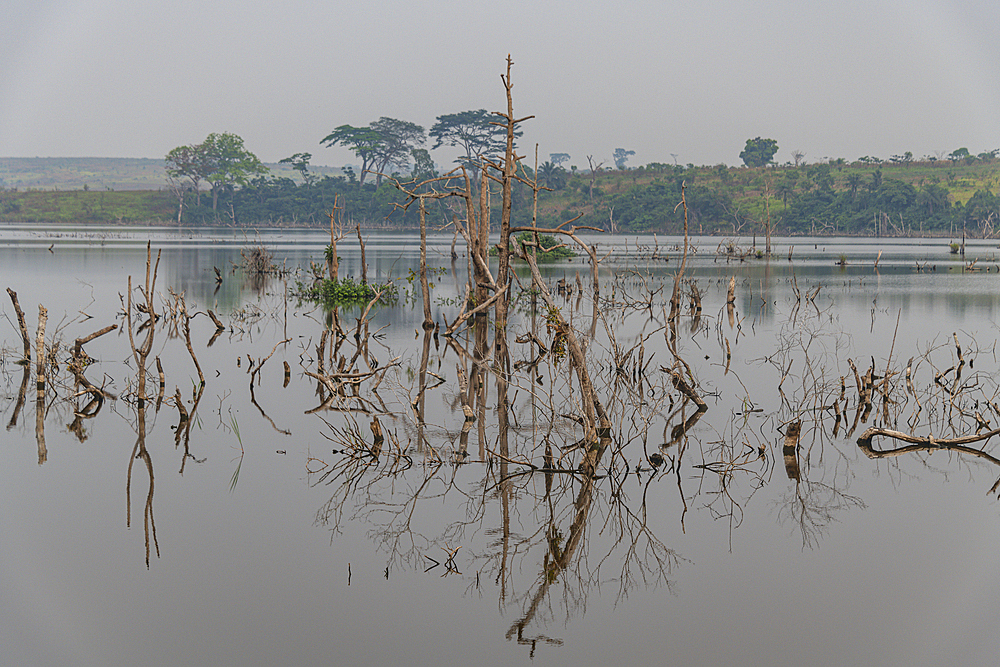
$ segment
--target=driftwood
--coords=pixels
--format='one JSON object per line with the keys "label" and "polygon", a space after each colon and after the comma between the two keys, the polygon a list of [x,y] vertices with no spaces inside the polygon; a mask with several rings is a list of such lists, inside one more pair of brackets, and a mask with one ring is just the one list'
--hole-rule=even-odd
{"label": "driftwood", "polygon": [[[857,442],[860,449],[870,458],[887,458],[922,451],[931,452],[946,450],[984,459],[1000,467],[1000,460],[983,450],[968,446],[974,443],[987,441],[991,438],[1000,434],[1000,428],[979,434],[947,439],[936,439],[932,436],[920,437],[898,431],[872,427],[863,432]],[[908,444],[892,449],[885,450],[875,449],[872,445],[872,441],[876,436],[886,437]],[[1000,485],[1000,477],[988,491],[988,495],[996,492]]]}

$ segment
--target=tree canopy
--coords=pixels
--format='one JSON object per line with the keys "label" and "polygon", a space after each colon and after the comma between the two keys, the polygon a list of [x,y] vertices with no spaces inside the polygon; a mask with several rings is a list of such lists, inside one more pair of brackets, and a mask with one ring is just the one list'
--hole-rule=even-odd
{"label": "tree canopy", "polygon": [[635,150],[627,150],[623,148],[616,148],[613,155],[613,159],[617,169],[622,170],[626,168],[626,164],[630,156],[635,154]]}
{"label": "tree canopy", "polygon": [[774,156],[778,149],[777,141],[773,139],[762,139],[761,137],[747,140],[744,150],[738,155],[747,167],[762,167],[770,164]]}
{"label": "tree canopy", "polygon": [[408,165],[413,150],[425,144],[425,132],[424,128],[411,122],[385,117],[381,117],[368,126],[356,127],[349,125],[341,125],[319,142],[329,147],[339,144],[352,150],[357,157],[362,160],[360,182],[362,186],[369,171],[375,173],[377,186],[381,184],[382,176],[392,167],[404,167]]}
{"label": "tree canopy", "polygon": [[221,192],[237,185],[245,185],[255,176],[266,174],[268,170],[253,153],[245,149],[242,137],[231,133],[211,133],[202,143],[189,146],[180,146],[170,151],[165,158],[167,174],[173,178],[190,180],[197,193],[202,180],[210,182],[213,198],[213,212],[217,207],[218,197]]}
{"label": "tree canopy", "polygon": [[550,153],[550,160],[554,165],[559,166],[570,159],[570,155],[566,153]]}
{"label": "tree canopy", "polygon": [[[506,150],[506,129],[501,125],[496,124],[495,116],[484,109],[480,109],[438,116],[429,132],[430,136],[436,140],[432,150],[445,145],[459,147],[464,153],[455,161],[466,164],[479,165],[486,159],[495,160]],[[515,140],[524,133],[520,130],[514,130]]]}

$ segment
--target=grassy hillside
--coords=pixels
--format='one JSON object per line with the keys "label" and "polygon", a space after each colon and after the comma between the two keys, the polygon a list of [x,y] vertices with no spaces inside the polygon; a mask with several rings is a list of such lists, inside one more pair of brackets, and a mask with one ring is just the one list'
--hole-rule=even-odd
{"label": "grassy hillside", "polygon": [[[136,158],[26,158],[0,157],[0,189],[89,190],[154,190],[168,187],[162,159]],[[272,175],[300,180],[299,175],[288,164],[266,163]],[[337,175],[341,173],[339,168],[310,165],[310,171],[321,177],[326,174]]]}
{"label": "grassy hillside", "polygon": [[143,191],[34,191],[22,192],[0,191],[0,222],[80,222],[113,223],[169,222],[177,218],[176,198],[168,191],[147,190]]}

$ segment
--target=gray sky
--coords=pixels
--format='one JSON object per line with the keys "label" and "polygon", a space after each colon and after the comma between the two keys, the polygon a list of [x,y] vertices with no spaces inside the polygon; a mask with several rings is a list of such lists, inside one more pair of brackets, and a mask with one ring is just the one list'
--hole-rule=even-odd
{"label": "gray sky", "polygon": [[[275,161],[299,151],[313,152],[315,164],[339,165],[354,160],[347,150],[321,148],[319,140],[340,124],[364,125],[384,115],[430,127],[438,115],[479,108],[502,110],[505,100],[500,78],[507,52],[514,56],[515,113],[537,117],[526,123],[520,152],[532,155],[537,142],[542,161],[553,151],[572,154],[570,163],[585,167],[587,154],[609,164],[615,147],[636,150],[630,165],[663,162],[736,165],[747,137],[776,138],[779,163],[791,159],[791,150],[801,150],[810,162],[825,157],[889,156],[911,150],[916,157],[966,146],[975,153],[1000,147],[997,119],[1000,108],[1000,4],[993,0],[873,0],[814,3],[795,0],[544,2],[310,2],[151,0],[16,0],[4,10],[4,35],[0,43],[0,156],[161,157],[174,146],[199,142],[210,132],[235,131],[262,160]],[[431,154],[441,164],[455,157],[442,149]]]}

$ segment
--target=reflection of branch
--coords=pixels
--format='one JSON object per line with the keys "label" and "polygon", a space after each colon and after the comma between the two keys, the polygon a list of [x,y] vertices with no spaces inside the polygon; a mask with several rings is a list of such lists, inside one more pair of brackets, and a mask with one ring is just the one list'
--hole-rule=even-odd
{"label": "reflection of branch", "polygon": [[269,417],[260,405],[256,402],[254,390],[255,379],[265,363],[272,357],[279,345],[290,342],[291,339],[285,339],[275,344],[270,354],[259,362],[252,371],[249,386],[249,390],[252,404],[256,407],[264,418],[271,424],[275,431],[284,435],[291,435],[291,431],[286,429],[280,429],[276,426],[274,421]]}
{"label": "reflection of branch", "polygon": [[828,484],[806,480],[795,483],[793,497],[787,499],[778,516],[779,521],[792,520],[801,534],[803,547],[815,548],[818,544],[819,539],[836,517],[837,512],[852,508],[864,509],[866,505],[861,499],[843,492]]}
{"label": "reflection of branch", "polygon": [[[954,451],[971,456],[982,458],[1000,467],[1000,460],[985,451],[966,446],[975,442],[986,441],[995,436],[1000,434],[1000,428],[981,434],[949,439],[936,439],[931,436],[923,438],[897,431],[872,427],[863,432],[857,441],[859,448],[871,459],[899,456],[910,453],[922,451],[933,452],[943,450]],[[872,439],[876,436],[887,437],[911,444],[888,450],[877,450],[872,447]],[[1000,479],[989,489],[988,494],[995,493],[1000,486]]]}
{"label": "reflection of branch", "polygon": [[25,403],[26,399],[26,393],[31,374],[30,369],[30,365],[25,364],[23,368],[22,381],[18,392],[18,396],[12,416],[7,426],[7,430],[12,429],[16,425],[19,414]]}

